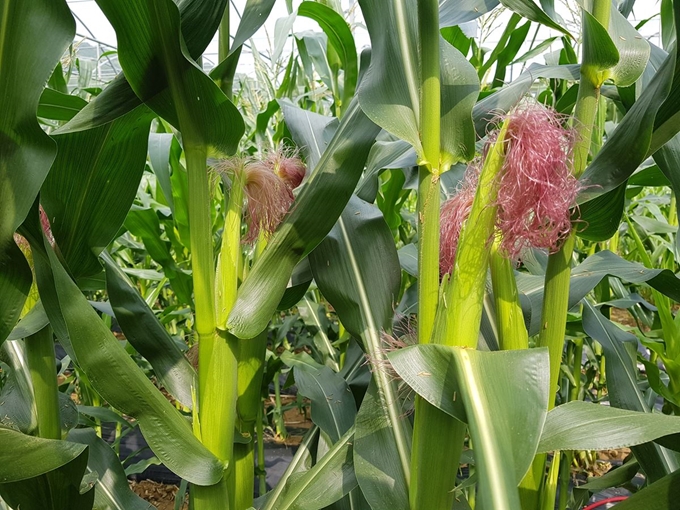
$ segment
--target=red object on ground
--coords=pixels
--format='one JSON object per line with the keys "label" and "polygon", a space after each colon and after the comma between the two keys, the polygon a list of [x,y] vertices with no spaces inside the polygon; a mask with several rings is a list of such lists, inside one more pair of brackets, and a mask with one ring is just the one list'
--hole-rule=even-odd
{"label": "red object on ground", "polygon": [[616,497],[611,497],[594,503],[583,508],[583,510],[593,510],[602,506],[609,503],[619,502],[628,499],[628,496],[618,496]]}

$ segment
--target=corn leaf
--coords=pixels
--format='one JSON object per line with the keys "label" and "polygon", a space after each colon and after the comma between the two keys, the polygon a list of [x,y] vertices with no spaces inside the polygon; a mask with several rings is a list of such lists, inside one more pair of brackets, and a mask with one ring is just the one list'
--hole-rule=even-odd
{"label": "corn leaf", "polygon": [[223,473],[223,464],[206,449],[194,435],[188,422],[156,388],[132,359],[102,321],[60,263],[49,244],[41,234],[36,213],[22,229],[29,239],[33,250],[38,284],[44,306],[57,337],[75,362],[87,373],[93,386],[102,397],[122,413],[134,417],[139,423],[143,434],[154,452],[173,472],[197,485],[211,485],[219,481]]}
{"label": "corn leaf", "polygon": [[97,256],[117,235],[135,197],[139,183],[145,167],[149,127],[152,117],[146,109],[140,108],[106,125],[86,131],[55,136],[59,150],[41,193],[41,201],[50,221],[53,235],[70,270],[77,277],[94,275],[102,270]]}
{"label": "corn leaf", "polygon": [[[569,297],[569,308],[573,307],[587,295],[601,281],[607,276],[615,276],[626,282],[637,284],[645,283],[675,300],[680,300],[680,288],[677,277],[669,270],[653,269],[648,269],[638,263],[628,261],[606,250],[592,255],[572,270]],[[531,322],[529,326],[529,334],[533,335],[538,333],[540,329],[540,313],[543,297],[544,277],[520,273],[516,273],[517,281],[519,291],[528,297],[531,307]]]}
{"label": "corn leaf", "polygon": [[569,31],[561,24],[554,20],[547,14],[532,0],[500,0],[500,3],[509,9],[532,21],[536,22],[563,33],[568,36],[572,37]]}
{"label": "corn leaf", "polygon": [[5,0],[0,11],[0,120],[0,344],[4,341],[16,323],[31,285],[32,279],[28,265],[22,254],[12,240],[13,233],[26,217],[48,172],[56,153],[56,146],[38,124],[36,112],[44,84],[51,75],[55,65],[73,39],[75,31],[75,23],[64,0],[29,0],[20,2]]}
{"label": "corn leaf", "polygon": [[440,28],[450,27],[455,26],[472,21],[492,10],[500,4],[499,0],[445,0],[440,2],[439,12],[440,22]]}
{"label": "corn leaf", "polygon": [[[601,344],[607,360],[606,369],[610,401],[612,406],[631,411],[652,413],[641,391],[638,387],[636,362],[637,340],[633,335],[622,330],[605,317],[586,300],[583,300],[583,328],[586,333]],[[657,480],[674,471],[680,467],[680,458],[678,454],[649,441],[648,443],[633,447],[632,449],[642,468],[651,480]]]}
{"label": "corn leaf", "polygon": [[[479,491],[485,507],[497,509],[518,509],[519,505],[517,486],[527,471],[537,450],[541,432],[547,414],[549,378],[547,349],[489,352],[431,344],[414,346],[395,351],[388,356],[393,367],[409,386],[429,402],[455,418],[467,420],[473,443],[480,486]],[[464,405],[464,416],[460,411]]]}
{"label": "corn leaf", "polygon": [[271,501],[263,508],[267,510],[316,510],[326,507],[339,500],[356,487],[357,483],[352,464],[352,457],[354,428],[352,426],[312,468],[305,472],[289,477],[279,497]]}
{"label": "corn leaf", "polygon": [[358,77],[358,62],[355,41],[349,26],[342,16],[331,8],[320,3],[309,1],[303,1],[298,8],[298,15],[315,20],[321,27],[328,38],[328,43],[338,55],[344,74],[342,100],[343,105],[348,105],[354,95]]}
{"label": "corn leaf", "polygon": [[[94,128],[110,122],[140,106],[142,102],[136,95],[129,83],[124,73],[120,73],[95,99],[68,123],[57,131],[61,134]],[[181,20],[181,35],[189,55],[195,60],[201,56],[210,42],[221,21],[227,0],[184,0],[177,2]]]}
{"label": "corn leaf", "polygon": [[0,450],[0,484],[19,481],[36,477],[65,465],[73,460],[83,453],[87,447],[70,441],[51,440],[27,435],[12,429],[0,427]]}
{"label": "corn leaf", "polygon": [[680,421],[674,416],[669,416],[658,413],[650,413],[638,412],[580,401],[573,401],[559,406],[548,413],[539,444],[539,452],[547,452],[555,450],[604,450],[628,447],[652,441],[666,435],[680,432]]}
{"label": "corn leaf", "polygon": [[[96,479],[90,476],[84,477],[88,459],[88,450],[81,445],[74,445],[80,452],[66,463],[50,471],[38,476],[0,485],[0,496],[13,508],[24,510],[64,509],[75,510],[92,510],[95,493],[92,489]],[[46,465],[45,453],[56,452],[53,443],[61,443],[66,447],[73,448],[74,443],[65,441],[41,440],[50,442],[50,444],[42,442],[34,443],[35,453],[22,458],[21,464],[29,459],[37,463],[33,470],[39,470]],[[17,459],[15,450],[10,450],[13,455],[8,464],[12,467]],[[63,460],[63,452],[56,451],[58,457]],[[24,440],[18,439],[20,443]]]}
{"label": "corn leaf", "polygon": [[107,291],[113,311],[127,339],[135,348],[154,368],[154,372],[165,389],[186,407],[192,408],[192,387],[195,387],[195,371],[146,302],[133,286],[125,274],[107,253],[103,252],[102,257],[106,270]]}
{"label": "corn leaf", "polygon": [[[371,39],[372,49],[370,66],[363,77],[358,92],[362,107],[368,116],[385,130],[412,145],[421,160],[423,157],[420,136],[420,80],[418,46],[417,7],[415,3],[401,0],[394,2],[383,2],[371,0],[361,0],[360,3]],[[442,38],[440,42],[441,76],[441,159],[444,169],[459,161],[472,159],[475,139],[471,121],[471,112],[479,92],[479,81],[475,70],[460,52]]]}
{"label": "corn leaf", "polygon": [[87,445],[89,454],[87,469],[87,473],[96,473],[98,478],[95,487],[95,495],[94,508],[110,510],[153,510],[154,508],[151,504],[144,501],[131,490],[127,479],[118,457],[112,448],[96,434],[94,430],[89,428],[71,430],[67,441]]}
{"label": "corn leaf", "polygon": [[346,381],[339,375],[326,366],[318,364],[306,352],[294,355],[288,352],[283,352],[281,358],[286,365],[294,368],[295,380],[300,393],[312,401],[312,421],[325,432],[333,443],[337,442],[353,425],[356,414],[356,405],[354,397]]}
{"label": "corn leaf", "polygon": [[[315,280],[324,296],[334,308],[341,322],[353,336],[361,338],[367,351],[377,364],[382,358],[381,332],[389,329],[400,282],[399,262],[391,232],[378,208],[353,196],[328,236],[309,256],[310,263]],[[357,417],[354,450],[356,476],[364,495],[374,509],[384,505],[394,509],[407,508],[411,436],[411,427],[400,411],[395,385],[379,367],[374,371],[372,380]]]}
{"label": "corn leaf", "polygon": [[680,482],[680,471],[676,471],[649,485],[626,500],[616,504],[616,510],[635,510],[645,508],[660,510],[680,510],[680,500],[677,496],[677,489]]}
{"label": "corn leaf", "polygon": [[192,142],[211,146],[226,153],[234,153],[245,128],[242,117],[236,108],[209,77],[198,66],[193,60],[191,54],[182,42],[179,10],[172,0],[160,0],[153,2],[142,0],[98,0],[98,4],[116,30],[119,59],[127,80],[137,96],[158,114],[183,132],[186,137],[191,137]]}
{"label": "corn leaf", "polygon": [[[581,179],[588,187],[579,195],[578,203],[584,203],[615,188],[625,181],[643,162],[677,134],[680,128],[677,118],[680,113],[680,82],[674,78],[678,71],[677,49],[668,55],[650,80],[643,79],[643,91],[618,125],[584,173]],[[655,65],[652,58],[648,64],[649,75],[655,71]],[[680,3],[673,2],[676,19],[680,11]]]}

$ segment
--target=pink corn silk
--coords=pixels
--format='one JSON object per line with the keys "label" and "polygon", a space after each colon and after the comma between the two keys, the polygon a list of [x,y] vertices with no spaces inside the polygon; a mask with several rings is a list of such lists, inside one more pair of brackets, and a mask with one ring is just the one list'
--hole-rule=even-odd
{"label": "pink corn silk", "polygon": [[450,273],[454,264],[461,228],[471,212],[477,186],[481,164],[481,160],[476,160],[467,169],[464,177],[457,187],[456,193],[448,198],[442,205],[440,215],[440,276]]}
{"label": "pink corn silk", "polygon": [[537,103],[529,103],[519,107],[511,114],[506,137],[506,157],[502,173],[497,203],[498,207],[497,227],[502,234],[501,251],[512,260],[517,260],[525,247],[545,248],[551,252],[557,251],[571,230],[570,208],[574,203],[581,186],[571,172],[572,162],[572,150],[576,136],[574,129],[565,129],[561,124],[562,117],[555,111]]}
{"label": "pink corn silk", "polygon": [[234,157],[220,161],[214,168],[220,174],[227,175],[231,180],[240,179],[244,183],[245,207],[245,220],[248,228],[245,236],[241,241],[246,244],[251,244],[257,241],[261,232],[268,236],[274,232],[293,203],[294,197],[292,191],[280,177],[275,173],[269,161]]}
{"label": "pink corn silk", "polygon": [[[543,248],[553,252],[557,251],[570,232],[572,223],[570,210],[582,185],[571,173],[573,147],[576,137],[575,130],[564,128],[561,124],[561,116],[555,111],[537,103],[529,103],[519,107],[509,116],[510,122],[506,136],[506,158],[501,173],[497,202],[498,208],[496,226],[501,235],[501,251],[512,260],[518,260],[522,251],[528,247]],[[497,132],[490,134],[482,156],[471,165],[455,194],[446,200],[441,209],[440,238],[440,275],[450,273],[453,267],[461,228],[471,211],[482,162],[489,148],[497,139]]]}
{"label": "pink corn silk", "polygon": [[245,179],[245,194],[247,199],[246,216],[246,221],[248,228],[246,235],[242,241],[247,244],[253,244],[259,237],[261,231],[268,236],[275,231],[292,205],[294,198],[292,191],[282,178],[272,171],[271,166],[265,161],[249,161],[244,165]]}
{"label": "pink corn silk", "polygon": [[297,188],[302,182],[306,173],[306,168],[303,162],[299,157],[297,151],[288,151],[285,149],[278,149],[269,153],[266,158],[265,161],[272,169],[284,182],[290,190]]}

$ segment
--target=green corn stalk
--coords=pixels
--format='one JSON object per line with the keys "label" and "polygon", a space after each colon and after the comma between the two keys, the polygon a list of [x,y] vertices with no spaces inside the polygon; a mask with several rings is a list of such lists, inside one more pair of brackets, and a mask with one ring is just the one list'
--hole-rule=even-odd
{"label": "green corn stalk", "polygon": [[[421,74],[422,85],[420,115],[421,136],[424,160],[419,169],[418,208],[419,238],[419,271],[418,292],[419,304],[418,343],[429,343],[434,326],[439,290],[439,227],[440,205],[439,177],[440,167],[440,98],[439,25],[438,2],[430,0],[418,2]],[[433,473],[433,466],[450,466],[450,462],[457,462],[457,443],[464,439],[465,426],[420,398],[416,396],[414,429],[411,455],[409,503],[412,510],[427,508],[450,508],[453,501],[453,490],[455,483],[455,472],[435,468]],[[451,435],[455,434],[454,441],[450,441]]]}
{"label": "green corn stalk", "polygon": [[47,326],[40,331],[28,337],[24,341],[35,401],[38,425],[38,436],[47,439],[61,439],[61,432],[55,360],[54,345],[52,330],[51,326]]}
{"label": "green corn stalk", "polygon": [[493,244],[490,256],[490,268],[492,283],[500,348],[503,350],[528,349],[528,335],[524,320],[512,262],[499,252],[499,243],[497,239]]}
{"label": "green corn stalk", "polygon": [[[562,246],[556,253],[550,255],[546,272],[541,321],[542,326],[537,343],[539,347],[548,347],[550,362],[550,391],[553,396],[557,389],[565,338],[571,270],[571,264],[576,237],[575,231],[573,230]],[[573,174],[578,178],[586,168],[592,144],[593,129],[599,104],[601,83],[597,83],[589,77],[587,73],[582,73],[574,114],[576,123],[577,139],[574,149],[574,161]],[[545,456],[539,455],[535,459],[528,477],[522,483],[523,500],[531,510],[538,507],[538,495],[542,492],[543,508],[554,507],[556,489],[558,481],[557,466],[558,462],[554,458],[544,490],[540,489]],[[592,15],[605,27],[609,26],[611,3],[607,0],[593,0]],[[582,69],[592,65],[591,56],[584,48],[582,59]],[[554,398],[549,400],[549,409],[554,408]]]}

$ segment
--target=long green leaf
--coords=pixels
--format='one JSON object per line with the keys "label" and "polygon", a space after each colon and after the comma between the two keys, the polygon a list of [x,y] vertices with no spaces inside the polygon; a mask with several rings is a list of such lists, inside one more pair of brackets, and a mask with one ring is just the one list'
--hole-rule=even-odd
{"label": "long green leaf", "polygon": [[[66,125],[59,130],[60,133],[74,132],[94,128],[108,123],[140,106],[142,102],[135,94],[124,74],[120,73],[103,91]],[[177,2],[181,20],[182,38],[190,56],[194,59],[198,59],[206,49],[219,25],[228,0],[184,0]]]}
{"label": "long green leaf", "polygon": [[[679,280],[670,270],[648,269],[638,263],[628,261],[608,251],[603,251],[591,256],[573,269],[570,282],[569,307],[573,307],[591,291],[605,276],[615,276],[627,282],[636,284],[645,283],[675,300],[680,300],[680,291]],[[531,321],[529,327],[529,335],[537,334],[540,329],[540,313],[543,296],[544,277],[531,275],[524,273],[517,273],[517,282],[519,291],[527,296],[531,305]]]}
{"label": "long green leaf", "polygon": [[[668,55],[648,83],[644,79],[645,87],[642,93],[628,110],[625,116],[594,159],[580,179],[589,186],[579,196],[578,203],[583,203],[615,188],[627,179],[639,166],[644,160],[655,152],[678,133],[678,123],[670,121],[680,110],[680,103],[675,98],[680,95],[680,82],[674,79],[678,71],[677,54],[674,52]],[[656,68],[651,59],[648,65],[650,73]],[[680,12],[680,5],[674,1],[674,9]]]}
{"label": "long green leaf", "polygon": [[263,254],[239,290],[238,297],[227,323],[227,327],[238,338],[253,338],[265,328],[283,295],[295,265],[320,243],[336,222],[350,197],[360,177],[369,151],[379,130],[359,109],[358,102],[354,101],[346,113],[333,138],[297,198],[292,210],[273,236]]}
{"label": "long green leaf", "polygon": [[554,20],[543,11],[539,6],[535,4],[534,0],[500,0],[500,3],[506,7],[528,19],[536,22],[563,33],[571,37],[570,33],[566,27]]}
{"label": "long green leaf", "polygon": [[0,427],[0,483],[16,482],[36,477],[65,465],[75,459],[85,450],[86,446],[67,441],[53,440],[30,436],[12,429]]}
{"label": "long green leaf", "polygon": [[104,399],[121,412],[137,419],[144,436],[154,452],[173,472],[197,485],[212,485],[221,479],[224,467],[220,461],[205,448],[193,434],[189,424],[163,395],[158,391],[107,328],[67,273],[46,241],[42,242],[36,217],[22,230],[29,236],[33,250],[39,287],[45,308],[55,333],[75,361],[88,375],[93,386]]}
{"label": "long green leaf", "polygon": [[182,403],[185,407],[192,408],[192,387],[195,387],[195,371],[148,305],[132,285],[127,277],[105,251],[102,255],[106,270],[107,292],[116,317],[127,339],[139,353],[147,359],[154,369],[154,372],[165,389]]}
{"label": "long green leaf", "polygon": [[75,23],[64,0],[4,0],[0,6],[0,97],[0,167],[0,260],[13,233],[27,215],[56,155],[56,146],[39,126],[36,116],[39,101],[44,85],[52,73],[54,66],[73,39],[75,32]]}
{"label": "long green leaf", "polygon": [[339,375],[326,366],[316,363],[310,356],[304,353],[293,355],[285,351],[280,358],[287,365],[294,368],[295,380],[300,393],[312,401],[312,420],[317,425],[329,436],[332,442],[336,442],[352,427],[356,414],[356,404],[352,392],[344,379]]}
{"label": "long green leaf", "polygon": [[[83,448],[81,453],[65,464],[37,477],[25,479],[0,485],[0,495],[11,507],[22,510],[43,510],[47,509],[88,510],[92,510],[95,493],[92,489],[95,482],[93,477],[84,476],[88,459],[88,448]],[[44,465],[41,459],[32,459],[40,465]],[[74,444],[64,441],[53,441],[57,443]],[[43,450],[38,448],[38,453],[42,456]],[[76,447],[82,448],[82,444]]]}
{"label": "long green leaf", "polygon": [[352,427],[347,432],[312,468],[301,474],[290,476],[280,496],[264,508],[268,510],[317,510],[328,506],[342,498],[358,485],[352,465],[352,457],[354,428]]}
{"label": "long green leaf", "polygon": [[182,45],[179,10],[172,0],[157,0],[151,3],[144,0],[97,0],[98,4],[116,30],[119,60],[129,83],[136,95],[157,113],[192,138],[192,142],[212,146],[227,153],[234,153],[245,128],[242,117],[236,108],[209,77],[196,64],[186,46]]}
{"label": "long green leaf", "polygon": [[87,102],[79,96],[66,94],[49,88],[45,88],[41,95],[37,113],[38,117],[61,121],[71,120],[81,109],[87,105]]}
{"label": "long green leaf", "polygon": [[544,426],[538,452],[547,452],[555,450],[601,450],[616,449],[645,443],[666,435],[680,432],[680,419],[658,413],[649,413],[637,412],[579,401],[573,401],[555,408],[549,412]]}
{"label": "long green leaf", "polygon": [[492,10],[499,5],[499,0],[445,0],[440,2],[439,12],[440,28],[455,26],[472,21]]}
{"label": "long green leaf", "polygon": [[634,510],[643,509],[666,510],[680,510],[680,498],[677,497],[677,489],[680,482],[680,471],[677,471],[657,481],[646,487],[623,502],[617,503],[616,510]]}
{"label": "long green leaf", "polygon": [[210,72],[210,76],[214,79],[218,79],[222,77],[227,69],[234,65],[240,55],[240,51],[244,43],[254,35],[258,31],[268,18],[276,0],[247,0],[246,4],[243,11],[239,25],[230,47],[228,57],[221,62]]}
{"label": "long green leaf", "polygon": [[[635,361],[637,349],[637,339],[632,335],[622,330],[606,318],[586,300],[583,300],[583,328],[586,333],[601,344],[607,360],[606,369],[610,402],[615,407],[632,411],[650,413],[651,411],[642,393],[638,387]],[[649,443],[631,448],[644,471],[651,480],[657,480],[680,467],[680,460],[677,454],[653,443]]]}
{"label": "long green leaf", "polygon": [[0,345],[5,339],[17,321],[30,287],[32,279],[26,260],[12,240],[13,233],[26,217],[48,172],[56,153],[56,146],[39,126],[36,113],[43,88],[61,55],[72,41],[75,33],[75,23],[64,0],[4,0],[0,5],[0,123]]}
{"label": "long green leaf", "polygon": [[[431,344],[412,346],[388,354],[389,361],[402,379],[428,402],[454,417],[468,422],[473,439],[478,466],[483,466],[479,474],[485,484],[487,496],[491,496],[490,487],[504,487],[492,497],[507,497],[509,502],[515,498],[513,491],[528,469],[536,452],[547,411],[549,378],[547,349],[488,352]],[[510,476],[512,481],[496,478]],[[490,504],[489,508],[505,508],[500,506]]]}
{"label": "long green leaf", "polygon": [[89,276],[102,271],[97,256],[117,235],[133,201],[145,166],[149,127],[152,117],[146,109],[135,110],[111,123],[97,128],[81,132],[55,136],[59,151],[41,193],[41,201],[51,223],[52,232],[70,271],[76,276]]}
{"label": "long green leaf", "polygon": [[310,18],[317,21],[328,38],[328,42],[338,54],[344,73],[342,103],[348,105],[355,92],[358,76],[358,62],[355,42],[350,28],[341,15],[331,8],[320,3],[309,1],[303,1],[298,8],[298,15]]}
{"label": "long green leaf", "polygon": [[[317,285],[336,311],[341,322],[353,335],[362,339],[366,350],[378,365],[383,361],[381,333],[389,328],[400,283],[399,262],[391,232],[378,208],[353,196],[335,226],[326,238],[308,257]],[[378,366],[357,418],[355,446],[355,471],[364,495],[374,509],[384,505],[394,509],[403,508],[408,500],[408,489],[411,436],[411,427],[400,411],[396,389],[392,381]]]}

